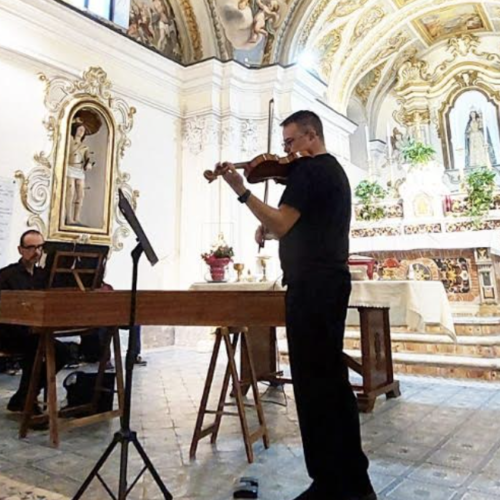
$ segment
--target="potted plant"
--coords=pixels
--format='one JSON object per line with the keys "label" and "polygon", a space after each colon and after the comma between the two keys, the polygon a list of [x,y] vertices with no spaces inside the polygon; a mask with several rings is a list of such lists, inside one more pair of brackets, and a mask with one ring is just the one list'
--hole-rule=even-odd
{"label": "potted plant", "polygon": [[387,195],[386,191],[377,181],[363,180],[356,187],[354,192],[355,196],[359,199],[361,206],[358,214],[361,219],[365,221],[376,221],[385,217],[385,210],[383,206],[378,205]]}
{"label": "potted plant", "polygon": [[225,280],[226,268],[231,261],[234,254],[233,248],[224,243],[218,243],[208,252],[202,254],[201,256],[210,269],[211,280],[220,282]]}
{"label": "potted plant", "polygon": [[414,139],[409,139],[403,147],[401,151],[402,156],[404,160],[412,165],[419,165],[424,164],[432,160],[436,152],[434,148],[419,141],[415,141]]}
{"label": "potted plant", "polygon": [[495,171],[483,167],[475,170],[466,176],[465,180],[467,196],[467,206],[466,215],[475,219],[475,225],[478,225],[480,220],[491,208],[494,200],[495,180]]}

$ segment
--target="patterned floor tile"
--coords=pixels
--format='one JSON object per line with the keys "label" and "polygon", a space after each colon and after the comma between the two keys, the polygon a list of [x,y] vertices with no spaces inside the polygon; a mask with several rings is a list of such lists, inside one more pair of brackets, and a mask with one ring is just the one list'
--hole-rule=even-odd
{"label": "patterned floor tile", "polygon": [[[264,405],[272,446],[266,451],[261,443],[255,445],[255,463],[247,464],[238,418],[224,418],[216,446],[205,439],[200,442],[195,460],[189,459],[189,449],[210,355],[185,348],[175,347],[153,353],[145,353],[149,364],[134,371],[132,427],[168,489],[180,500],[230,500],[234,483],[240,476],[253,475],[260,479],[259,499],[268,500],[290,500],[310,485],[305,466],[292,389],[288,384],[282,391],[267,391]],[[500,398],[496,393],[500,384],[401,376],[402,397],[390,400],[380,398],[373,413],[361,415],[364,446],[369,453],[371,478],[381,500],[459,500],[490,500],[500,497],[500,484],[496,478],[500,465]],[[56,450],[49,446],[47,432],[31,432],[26,440],[17,440],[18,423],[7,415],[4,409],[9,398],[16,388],[20,378],[0,374],[0,473],[10,480],[31,485],[27,489],[46,488],[71,499],[119,428],[118,420],[72,430],[61,435],[61,447]],[[129,500],[155,500],[163,497],[147,472],[131,493]],[[116,491],[120,461],[117,449],[103,467],[102,475]],[[85,497],[94,500],[110,499],[102,486],[96,482],[91,485]],[[143,461],[131,450],[129,465],[130,474],[141,471]],[[61,500],[56,496],[42,496],[38,500]],[[31,500],[35,498],[18,494],[18,500]],[[256,424],[252,416],[249,424]]]}

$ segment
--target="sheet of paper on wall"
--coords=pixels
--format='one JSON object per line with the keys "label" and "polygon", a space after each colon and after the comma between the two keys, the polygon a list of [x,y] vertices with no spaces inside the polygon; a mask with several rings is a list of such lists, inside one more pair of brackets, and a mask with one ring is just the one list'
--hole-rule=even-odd
{"label": "sheet of paper on wall", "polygon": [[14,190],[15,184],[12,179],[2,178],[0,176],[0,268],[7,266],[8,262],[9,239],[13,212]]}

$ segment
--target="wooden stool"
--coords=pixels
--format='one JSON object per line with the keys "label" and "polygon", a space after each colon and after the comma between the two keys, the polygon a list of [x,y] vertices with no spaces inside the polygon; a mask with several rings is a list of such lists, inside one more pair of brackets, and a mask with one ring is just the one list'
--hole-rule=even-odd
{"label": "wooden stool", "polygon": [[[248,462],[253,463],[253,450],[252,445],[262,437],[266,450],[269,446],[269,438],[259,394],[252,358],[249,351],[247,337],[247,328],[220,327],[215,330],[216,338],[201,401],[190,450],[190,458],[194,460],[199,440],[206,436],[211,435],[211,444],[215,444],[223,415],[239,416]],[[218,404],[217,410],[208,410],[207,406],[214,375],[220,347],[222,340],[225,344],[228,360]],[[239,378],[236,365],[235,354],[240,333],[242,340],[242,348],[246,353],[250,374],[250,381],[244,381]],[[245,410],[245,406],[254,406],[258,415],[259,427],[254,432],[250,434]],[[233,386],[233,391],[236,401],[237,413],[224,411],[224,407],[232,403],[225,403],[231,378]],[[245,405],[241,387],[245,383],[250,384],[253,392],[254,405]],[[203,429],[203,422],[205,414],[215,414],[215,422]]]}

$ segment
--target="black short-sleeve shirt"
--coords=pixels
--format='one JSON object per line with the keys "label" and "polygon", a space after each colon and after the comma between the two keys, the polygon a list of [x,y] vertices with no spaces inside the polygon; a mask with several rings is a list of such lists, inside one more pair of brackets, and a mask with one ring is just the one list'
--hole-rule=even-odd
{"label": "black short-sleeve shirt", "polygon": [[20,260],[17,263],[11,264],[4,268],[0,269],[0,290],[31,290],[44,288],[46,274],[44,270],[35,266],[33,275],[29,273],[24,265]]}
{"label": "black short-sleeve shirt", "polygon": [[310,158],[302,158],[292,163],[285,190],[279,203],[288,205],[298,210],[301,216],[288,233],[280,239],[280,257],[285,283],[290,283],[318,272],[333,270],[346,265],[349,251],[349,234],[351,215],[351,192],[348,179],[341,165],[332,155],[326,153]]}

